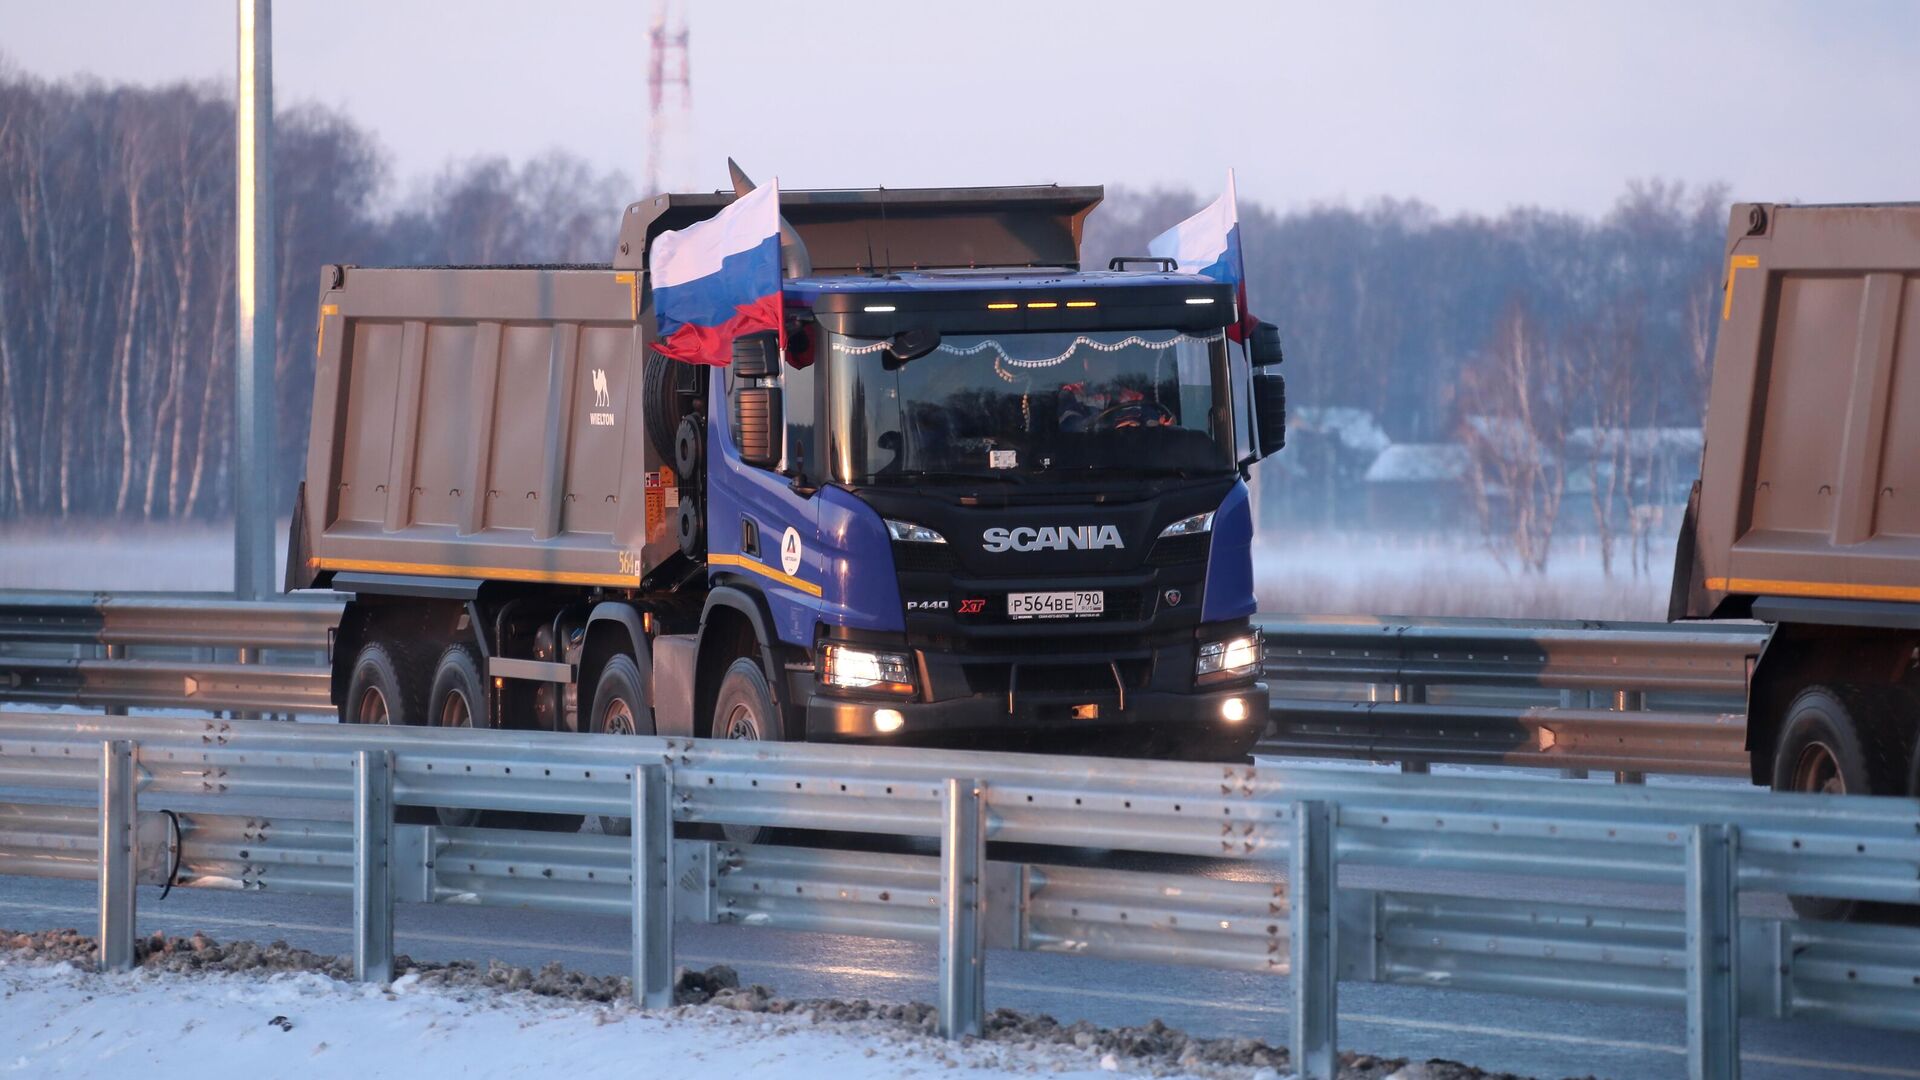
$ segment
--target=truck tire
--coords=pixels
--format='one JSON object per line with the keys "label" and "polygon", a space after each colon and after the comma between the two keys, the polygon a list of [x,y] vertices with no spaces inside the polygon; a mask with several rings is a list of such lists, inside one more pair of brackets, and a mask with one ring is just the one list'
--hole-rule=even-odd
{"label": "truck tire", "polygon": [[[607,659],[596,682],[587,729],[593,734],[651,735],[655,732],[638,665],[630,655],[620,652]],[[600,815],[601,832],[609,835],[631,836],[630,818]]]}
{"label": "truck tire", "polygon": [[1905,785],[1900,766],[1906,759],[1906,747],[1899,730],[1899,708],[1905,693],[1893,687],[1864,687],[1852,684],[1812,685],[1796,696],[1788,706],[1775,749],[1772,788],[1777,791],[1894,795],[1903,793]]}
{"label": "truck tire", "polygon": [[[422,723],[425,716],[426,695],[421,686],[422,675],[408,650],[398,643],[375,640],[363,645],[356,657],[340,713],[341,723],[412,726]],[[395,823],[410,825],[432,823],[434,812],[421,807],[403,806],[395,809]]]}
{"label": "truck tire", "polygon": [[[1774,791],[1840,794],[1895,794],[1905,786],[1898,770],[1905,755],[1894,750],[1899,741],[1894,710],[1901,692],[1891,687],[1864,687],[1852,684],[1816,684],[1800,692],[1787,707],[1774,753],[1772,787]],[[1861,906],[1857,901],[1820,897],[1790,896],[1791,905],[1801,918],[1840,921],[1853,917]]]}
{"label": "truck tire", "polygon": [[675,460],[675,437],[682,419],[687,413],[688,398],[683,395],[683,391],[699,392],[706,368],[670,359],[648,348],[644,367],[643,412],[646,430],[661,460],[671,462]]}
{"label": "truck tire", "polygon": [[[466,645],[454,645],[445,650],[440,657],[427,701],[426,722],[432,726],[450,728],[484,728],[490,725],[490,712],[486,690],[473,649]],[[474,827],[481,823],[483,811],[465,808],[434,807],[438,824],[449,827]]]}
{"label": "truck tire", "polygon": [[372,641],[363,645],[354,663],[340,717],[343,723],[409,726],[421,724],[424,702],[418,688],[419,674],[406,664],[404,655],[396,656],[396,649],[386,641]]}
{"label": "truck tire", "polygon": [[[782,741],[781,723],[765,673],[757,656],[735,658],[724,674],[717,691],[711,734],[715,738],[767,741]],[[763,844],[776,842],[775,831],[761,826],[722,824],[718,830],[727,842],[738,844]]]}

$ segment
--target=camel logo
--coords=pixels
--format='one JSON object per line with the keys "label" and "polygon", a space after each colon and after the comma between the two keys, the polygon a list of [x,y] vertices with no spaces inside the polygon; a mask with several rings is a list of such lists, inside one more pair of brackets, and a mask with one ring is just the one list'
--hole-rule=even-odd
{"label": "camel logo", "polygon": [[[596,368],[592,372],[592,381],[595,399],[593,408],[603,410],[611,409],[611,397],[607,375],[604,369]],[[589,413],[589,422],[591,426],[614,426],[616,416],[610,411],[595,411]]]}

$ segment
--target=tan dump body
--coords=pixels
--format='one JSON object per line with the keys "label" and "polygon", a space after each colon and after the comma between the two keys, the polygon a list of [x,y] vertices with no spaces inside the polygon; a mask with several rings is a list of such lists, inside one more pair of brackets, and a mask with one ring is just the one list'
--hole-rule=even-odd
{"label": "tan dump body", "polygon": [[1920,204],[1809,206],[1744,204],[1733,207],[1700,485],[1681,538],[1674,602],[1675,616],[1741,615],[1755,596],[1920,602]]}
{"label": "tan dump body", "polygon": [[675,546],[660,463],[643,430],[641,296],[631,269],[368,269],[348,267],[326,270],[307,474],[296,534],[306,537],[303,576],[305,583],[332,571],[631,587]]}

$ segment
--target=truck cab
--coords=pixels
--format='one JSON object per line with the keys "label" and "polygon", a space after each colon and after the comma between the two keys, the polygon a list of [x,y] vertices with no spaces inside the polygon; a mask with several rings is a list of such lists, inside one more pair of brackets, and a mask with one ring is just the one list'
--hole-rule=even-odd
{"label": "truck cab", "polygon": [[[1228,285],[1180,273],[995,267],[790,279],[788,361],[771,377],[717,369],[710,378],[707,566],[712,584],[762,594],[788,662],[782,665],[794,726],[811,739],[868,739],[994,746],[1073,743],[1081,750],[1243,755],[1265,723],[1265,696],[1255,684],[1260,656],[1250,558],[1252,520],[1243,470],[1254,455],[1254,433],[1227,330],[1239,317]],[[780,418],[773,428],[740,429],[742,415]]]}

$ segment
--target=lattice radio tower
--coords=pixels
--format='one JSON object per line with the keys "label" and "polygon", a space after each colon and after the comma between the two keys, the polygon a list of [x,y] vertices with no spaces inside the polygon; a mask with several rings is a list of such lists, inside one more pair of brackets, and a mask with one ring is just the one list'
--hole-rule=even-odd
{"label": "lattice radio tower", "polygon": [[[649,149],[646,170],[646,190],[648,195],[660,193],[663,180],[662,160],[669,134],[683,138],[690,122],[691,100],[690,68],[688,46],[689,34],[684,10],[676,0],[656,0],[650,29],[649,98]],[[673,91],[673,101],[668,103],[669,90]],[[670,181],[679,179],[670,175],[664,178]]]}

